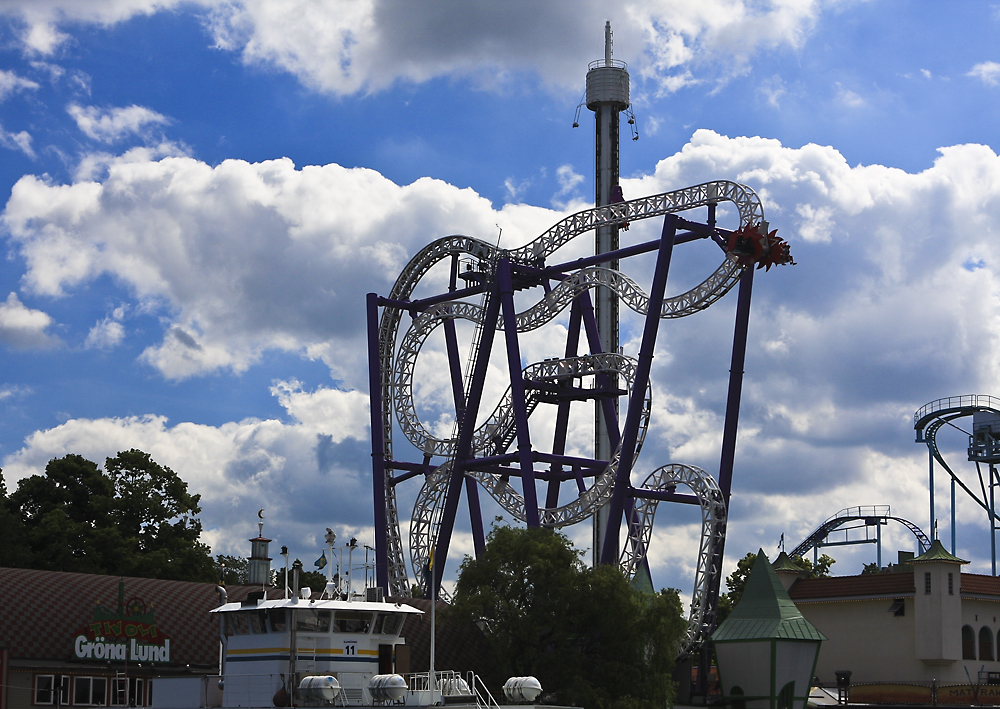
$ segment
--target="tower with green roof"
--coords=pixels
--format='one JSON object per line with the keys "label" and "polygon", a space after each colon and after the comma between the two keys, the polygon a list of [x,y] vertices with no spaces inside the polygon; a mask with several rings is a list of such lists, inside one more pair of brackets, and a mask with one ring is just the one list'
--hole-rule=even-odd
{"label": "tower with green roof", "polygon": [[805,709],[821,642],[827,638],[802,616],[761,549],[749,575],[741,599],[729,616],[713,633],[712,640],[715,645],[724,700],[736,709]]}
{"label": "tower with green roof", "polygon": [[928,665],[950,665],[962,659],[961,637],[955,630],[962,627],[962,604],[960,592],[962,565],[970,563],[948,552],[936,538],[926,552],[912,559],[914,574],[914,605],[918,626],[915,633],[916,657]]}

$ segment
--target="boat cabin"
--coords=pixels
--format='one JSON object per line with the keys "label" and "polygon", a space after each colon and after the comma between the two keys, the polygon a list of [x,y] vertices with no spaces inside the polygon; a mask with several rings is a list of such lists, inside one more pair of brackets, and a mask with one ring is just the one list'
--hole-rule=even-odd
{"label": "boat cabin", "polygon": [[367,694],[371,677],[378,675],[409,673],[409,652],[400,634],[406,616],[423,613],[411,606],[381,601],[297,598],[274,599],[250,598],[240,603],[228,603],[210,611],[218,616],[223,644],[223,707],[281,706],[282,698],[289,697],[305,676],[332,675],[339,683],[342,703],[359,705],[372,703]]}

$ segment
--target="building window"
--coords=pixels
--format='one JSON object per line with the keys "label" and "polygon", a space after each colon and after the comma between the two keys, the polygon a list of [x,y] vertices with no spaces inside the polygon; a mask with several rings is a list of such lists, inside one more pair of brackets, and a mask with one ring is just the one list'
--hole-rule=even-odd
{"label": "building window", "polygon": [[746,709],[746,701],[743,697],[745,696],[744,692],[740,686],[733,686],[731,689],[731,693],[732,709]]}
{"label": "building window", "polygon": [[116,677],[112,682],[112,693],[111,702],[113,706],[119,706],[138,707],[146,705],[145,698],[145,684],[143,678],[135,677],[126,678],[124,677]]}
{"label": "building window", "polygon": [[980,631],[979,636],[979,660],[994,660],[993,645],[993,634],[989,627],[983,626]]}
{"label": "building window", "polygon": [[954,595],[954,576],[952,572],[948,572],[948,595]]}
{"label": "building window", "polygon": [[[70,677],[66,675],[36,675],[34,689],[34,705],[47,705],[68,706],[70,702]],[[59,688],[58,697],[55,690],[57,686]]]}
{"label": "building window", "polygon": [[79,676],[74,678],[73,705],[94,706],[103,706],[107,704],[107,678],[101,677],[81,677]]}
{"label": "building window", "polygon": [[792,709],[794,704],[794,697],[795,683],[793,681],[786,684],[779,693],[777,704],[778,709]]}
{"label": "building window", "polygon": [[905,604],[904,599],[900,598],[895,598],[887,611],[891,612],[896,617],[905,616]]}
{"label": "building window", "polygon": [[931,594],[931,572],[924,572],[924,594]]}
{"label": "building window", "polygon": [[962,626],[962,657],[966,660],[976,660],[976,641],[974,629],[969,625]]}

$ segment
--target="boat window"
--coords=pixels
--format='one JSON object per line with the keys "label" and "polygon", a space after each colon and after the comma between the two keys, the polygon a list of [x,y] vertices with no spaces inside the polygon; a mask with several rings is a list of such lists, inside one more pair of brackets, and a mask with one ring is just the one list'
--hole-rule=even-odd
{"label": "boat window", "polygon": [[331,612],[328,610],[295,610],[296,626],[297,631],[325,633],[330,631],[330,620]]}
{"label": "boat window", "polygon": [[400,632],[403,620],[403,614],[397,613],[391,613],[379,612],[376,618],[375,632],[383,634],[396,635]]}
{"label": "boat window", "polygon": [[247,615],[243,613],[234,613],[227,616],[228,617],[229,635],[245,635],[249,634],[249,627]]}
{"label": "boat window", "polygon": [[261,634],[266,633],[265,612],[263,611],[254,611],[247,614],[248,616],[250,631],[253,634]]}
{"label": "boat window", "polygon": [[352,611],[336,611],[334,628],[335,632],[348,633],[368,633],[371,627],[372,619],[372,614],[368,612]]}
{"label": "boat window", "polygon": [[269,623],[272,632],[283,632],[287,630],[287,623],[285,609],[271,609],[269,612]]}

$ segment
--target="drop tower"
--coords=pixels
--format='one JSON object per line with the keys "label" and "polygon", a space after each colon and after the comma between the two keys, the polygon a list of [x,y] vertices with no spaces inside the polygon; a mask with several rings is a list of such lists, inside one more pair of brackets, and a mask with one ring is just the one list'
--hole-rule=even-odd
{"label": "drop tower", "polygon": [[[604,58],[590,62],[586,78],[586,106],[595,113],[595,206],[600,207],[622,199],[619,183],[619,136],[620,114],[630,107],[627,63],[613,59],[613,37],[610,20],[605,24],[605,47]],[[595,311],[603,352],[619,353],[619,302],[617,296],[607,287],[602,286],[597,289]],[[606,422],[601,400],[595,400],[595,460],[611,460],[615,448],[609,434],[609,424],[618,428],[618,421]],[[595,255],[611,252],[619,249],[619,226],[615,224],[597,227],[595,239]],[[604,505],[594,518],[594,564],[598,563],[608,524],[609,505]],[[618,259],[600,264],[614,270],[618,270]],[[610,391],[618,390],[618,383],[616,378],[610,382]],[[618,396],[613,397],[616,418],[619,410]]]}

